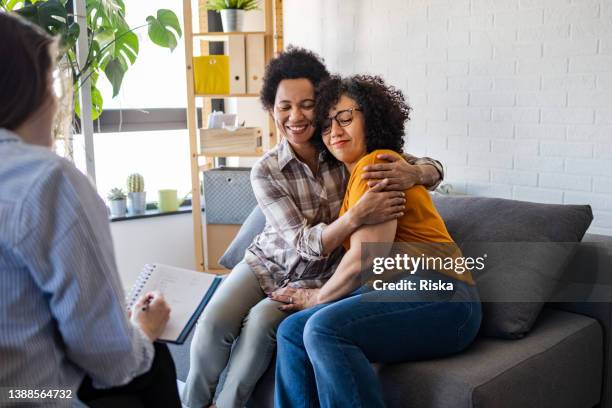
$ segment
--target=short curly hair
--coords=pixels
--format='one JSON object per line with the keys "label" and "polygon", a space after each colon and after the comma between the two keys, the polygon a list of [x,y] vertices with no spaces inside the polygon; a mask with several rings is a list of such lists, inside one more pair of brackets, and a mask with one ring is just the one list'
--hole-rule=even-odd
{"label": "short curly hair", "polygon": [[260,93],[260,101],[265,109],[271,110],[274,105],[277,89],[280,82],[285,79],[295,79],[304,78],[309,80],[315,88],[323,81],[329,78],[330,74],[324,64],[323,59],[313,52],[300,47],[290,46],[277,57],[271,60],[266,67],[263,79],[263,84]]}
{"label": "short curly hair", "polygon": [[[378,149],[388,149],[402,154],[404,143],[405,122],[410,119],[411,108],[406,104],[402,91],[392,86],[386,85],[381,77],[369,75],[355,75],[344,79],[339,76],[334,75],[317,86],[315,114],[319,130],[323,122],[329,116],[329,111],[340,99],[343,94],[355,100],[365,117],[365,142],[368,153]],[[313,142],[319,150],[324,151],[326,159],[333,160],[333,156],[327,151],[319,131],[313,138]]]}

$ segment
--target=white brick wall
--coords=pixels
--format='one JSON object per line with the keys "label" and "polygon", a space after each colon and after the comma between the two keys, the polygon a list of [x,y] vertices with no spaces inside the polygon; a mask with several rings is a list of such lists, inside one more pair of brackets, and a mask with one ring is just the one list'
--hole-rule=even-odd
{"label": "white brick wall", "polygon": [[338,0],[284,0],[285,44],[295,44],[312,49],[324,57],[331,71],[346,74],[365,72],[380,74],[403,91],[414,109],[407,131],[407,147],[413,154],[433,156],[447,165],[447,179],[457,190],[472,194],[551,203],[590,203],[596,216],[590,231],[612,235],[612,0],[353,0],[349,2]]}

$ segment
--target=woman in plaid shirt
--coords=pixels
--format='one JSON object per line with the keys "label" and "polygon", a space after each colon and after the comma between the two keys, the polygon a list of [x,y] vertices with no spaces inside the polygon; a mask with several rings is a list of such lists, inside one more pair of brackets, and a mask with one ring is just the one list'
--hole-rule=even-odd
{"label": "woman in plaid shirt", "polygon": [[263,105],[273,118],[283,140],[252,167],[251,180],[257,201],[266,218],[266,225],[245,253],[245,259],[235,267],[209,304],[198,325],[191,347],[190,370],[182,396],[185,405],[198,408],[212,404],[221,372],[227,367],[226,379],[214,402],[219,408],[244,406],[258,380],[268,367],[276,346],[276,328],[289,313],[281,310],[283,304],[268,297],[276,290],[285,287],[304,288],[319,288],[330,278],[343,254],[342,243],[363,224],[378,224],[402,216],[405,202],[403,191],[418,183],[434,189],[441,179],[443,170],[439,162],[426,158],[384,156],[389,162],[374,165],[365,177],[384,181],[372,184],[372,188],[343,217],[338,216],[349,175],[342,164],[324,160],[320,151],[311,141],[317,130],[314,122],[315,87],[330,76],[321,59],[310,51],[291,47],[267,66],[260,98]]}

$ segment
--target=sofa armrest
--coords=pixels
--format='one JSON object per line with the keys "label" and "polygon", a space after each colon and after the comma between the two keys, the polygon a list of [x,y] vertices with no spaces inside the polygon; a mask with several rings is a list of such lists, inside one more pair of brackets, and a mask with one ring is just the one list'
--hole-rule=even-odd
{"label": "sofa armrest", "polygon": [[595,318],[602,325],[604,336],[604,369],[600,408],[612,408],[612,256],[612,237],[593,235],[586,235],[582,243],[578,245],[576,252],[564,276],[564,281],[573,283],[565,287],[564,293],[555,295],[557,301],[547,303],[547,307],[559,309]]}

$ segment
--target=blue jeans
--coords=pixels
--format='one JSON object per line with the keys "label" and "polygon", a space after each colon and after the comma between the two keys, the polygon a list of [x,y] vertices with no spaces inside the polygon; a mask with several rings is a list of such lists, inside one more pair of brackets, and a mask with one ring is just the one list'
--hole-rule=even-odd
{"label": "blue jeans", "polygon": [[[379,381],[371,365],[372,362],[391,363],[435,358],[462,351],[473,341],[479,329],[481,320],[481,306],[476,288],[461,282],[436,273],[436,278],[455,284],[453,293],[427,292],[425,300],[423,292],[417,291],[411,294],[403,293],[400,301],[376,301],[377,296],[389,300],[389,293],[373,291],[363,293],[357,292],[348,297],[333,303],[320,305],[298,312],[284,320],[278,328],[277,337],[277,353],[275,406],[281,408],[316,407],[361,407],[372,408],[385,406]],[[409,301],[413,294],[419,300]]]}

